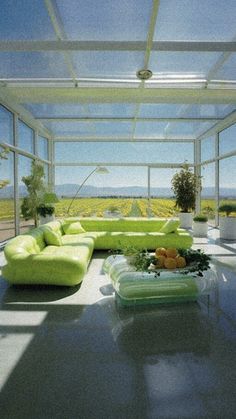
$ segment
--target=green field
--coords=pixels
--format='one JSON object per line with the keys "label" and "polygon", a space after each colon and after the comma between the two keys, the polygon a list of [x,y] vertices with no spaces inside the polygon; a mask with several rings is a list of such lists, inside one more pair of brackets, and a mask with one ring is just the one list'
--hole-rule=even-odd
{"label": "green field", "polygon": [[[121,198],[78,198],[73,204],[70,210],[70,215],[73,216],[79,215],[80,216],[92,216],[103,217],[106,210],[113,206],[117,208],[122,216],[126,217],[131,216],[141,216],[146,217],[148,214],[148,203],[147,199]],[[151,211],[153,216],[164,217],[172,216],[175,212],[174,205],[174,200],[168,199],[151,199]],[[56,206],[56,216],[61,217],[67,215],[67,209],[70,203],[69,199],[62,199]]]}
{"label": "green field", "polygon": [[[92,216],[103,217],[106,210],[113,206],[117,207],[121,215],[125,217],[130,216],[141,216],[145,217],[148,216],[148,200],[144,198],[77,198],[74,202],[70,210],[69,216],[80,216],[87,217]],[[175,202],[174,199],[154,198],[151,201],[151,216],[162,217],[169,217],[177,215],[178,211],[174,207]],[[14,216],[14,204],[13,200],[3,199],[0,202],[0,220],[11,220]],[[71,201],[70,199],[63,198],[55,205],[56,211],[56,217],[61,217],[68,216],[67,211]],[[206,199],[201,202],[202,211],[208,215],[210,219],[214,219],[215,209],[215,203],[213,199]],[[232,202],[236,203],[236,200],[226,201],[228,202]]]}

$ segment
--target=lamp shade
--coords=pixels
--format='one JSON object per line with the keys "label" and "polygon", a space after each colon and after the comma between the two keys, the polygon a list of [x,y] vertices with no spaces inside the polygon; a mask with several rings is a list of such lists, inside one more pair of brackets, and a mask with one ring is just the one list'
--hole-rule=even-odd
{"label": "lamp shade", "polygon": [[108,169],[106,167],[98,166],[96,169],[96,173],[102,174],[106,174],[109,173]]}
{"label": "lamp shade", "polygon": [[53,204],[59,202],[59,200],[56,194],[52,192],[46,192],[43,196],[43,202],[46,204]]}

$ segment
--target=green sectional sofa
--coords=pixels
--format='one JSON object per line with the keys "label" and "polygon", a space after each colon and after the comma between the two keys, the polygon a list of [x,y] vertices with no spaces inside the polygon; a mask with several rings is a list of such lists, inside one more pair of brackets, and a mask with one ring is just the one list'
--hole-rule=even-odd
{"label": "green sectional sofa", "polygon": [[4,250],[7,263],[2,270],[3,277],[12,284],[41,284],[73,286],[81,282],[86,272],[94,249],[115,249],[124,246],[132,246],[153,250],[158,247],[166,247],[187,248],[191,247],[193,239],[187,231],[175,227],[176,231],[170,233],[160,232],[166,222],[165,219],[128,218],[116,219],[87,218],[71,218],[52,222],[32,230],[25,234],[17,236],[9,241]]}

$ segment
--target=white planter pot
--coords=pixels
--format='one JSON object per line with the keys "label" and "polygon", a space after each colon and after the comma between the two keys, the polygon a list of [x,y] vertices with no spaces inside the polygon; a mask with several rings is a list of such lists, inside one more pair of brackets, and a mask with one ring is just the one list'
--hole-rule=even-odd
{"label": "white planter pot", "polygon": [[39,221],[40,225],[42,225],[55,220],[55,218],[54,214],[52,215],[46,215],[45,217],[40,215],[39,217]]}
{"label": "white planter pot", "polygon": [[187,213],[181,212],[180,214],[179,212],[180,228],[190,229],[192,228],[193,218],[193,214],[191,213]]}
{"label": "white planter pot", "polygon": [[193,235],[196,237],[207,237],[208,230],[208,226],[207,222],[193,221]]}
{"label": "white planter pot", "polygon": [[236,217],[219,217],[220,239],[232,240],[236,240]]}

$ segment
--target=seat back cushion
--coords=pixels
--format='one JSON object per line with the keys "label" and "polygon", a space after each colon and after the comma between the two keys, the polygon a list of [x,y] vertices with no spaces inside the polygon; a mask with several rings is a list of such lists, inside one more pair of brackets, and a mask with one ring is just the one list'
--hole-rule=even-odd
{"label": "seat back cushion", "polygon": [[64,233],[69,235],[72,234],[77,234],[84,233],[86,232],[84,228],[82,227],[80,222],[78,221],[77,221],[70,223],[66,223],[66,222],[62,224],[62,227],[64,231]]}
{"label": "seat back cushion", "polygon": [[159,231],[161,227],[166,223],[166,219],[160,219],[154,218],[150,219],[139,217],[132,217],[112,219],[100,218],[86,218],[88,217],[80,218],[72,218],[74,217],[63,220],[65,224],[71,224],[77,221],[81,222],[81,226],[87,231],[104,231],[117,232],[155,232]]}
{"label": "seat back cushion", "polygon": [[180,221],[179,220],[175,220],[172,219],[168,220],[167,220],[165,224],[161,227],[160,232],[163,233],[167,234],[171,233],[176,232],[176,231],[180,225]]}
{"label": "seat back cushion", "polygon": [[62,226],[62,222],[60,221],[52,221],[50,222],[39,227],[39,229],[40,227],[43,231],[45,227],[49,227],[52,230],[57,233],[61,236],[65,234],[64,233]]}
{"label": "seat back cushion", "polygon": [[44,230],[44,238],[47,245],[61,246],[62,244],[62,240],[61,236],[57,231],[53,231],[50,227],[45,227]]}

